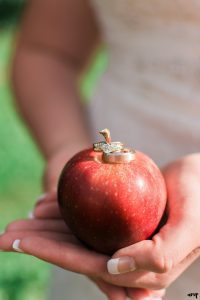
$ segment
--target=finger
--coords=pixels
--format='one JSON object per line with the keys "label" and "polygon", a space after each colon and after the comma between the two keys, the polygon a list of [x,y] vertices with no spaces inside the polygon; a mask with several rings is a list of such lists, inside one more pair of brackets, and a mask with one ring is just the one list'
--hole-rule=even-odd
{"label": "finger", "polygon": [[190,226],[196,223],[196,226],[193,226],[193,235],[196,234],[196,237],[199,241],[199,217],[200,203],[199,199],[200,197],[199,180],[199,176],[198,171],[196,167],[196,154],[192,154],[194,155],[187,156],[176,161],[167,166],[163,171],[163,173],[167,187],[168,197],[168,205],[170,213],[170,220],[177,224],[178,219],[189,219]]}
{"label": "finger", "polygon": [[198,248],[194,250],[180,263],[172,270],[169,272],[165,274],[158,274],[157,280],[158,284],[158,286],[160,282],[162,286],[166,288],[167,287],[177,279],[187,268],[191,266],[191,265],[200,255],[200,248]]}
{"label": "finger", "polygon": [[[75,272],[91,276],[95,276],[107,271],[106,270],[106,263],[107,257],[88,250],[82,245],[75,245],[75,243],[66,242],[60,241],[56,241],[50,238],[46,238],[35,236],[28,236],[21,238],[19,247],[22,251],[26,253],[53,264],[65,269]],[[0,239],[0,247],[3,245]]]}
{"label": "finger", "polygon": [[146,299],[151,300],[159,300],[163,299],[164,295],[165,295],[166,291],[165,289],[159,290],[158,291],[154,290],[141,289],[133,288],[128,288],[127,291],[128,296],[132,299],[137,300],[142,300]]}
{"label": "finger", "polygon": [[[78,242],[74,236],[70,234],[58,233],[54,232],[50,232],[40,231],[41,232],[33,231],[15,231],[13,232],[8,232],[0,236],[0,249],[4,251],[13,251],[13,242],[17,240],[22,240],[26,238],[44,238],[52,240],[55,242],[58,241],[75,243],[79,243]],[[42,246],[46,247],[45,245]]]}
{"label": "finger", "polygon": [[50,203],[46,203],[38,206],[37,205],[34,211],[34,216],[35,218],[44,219],[62,219],[61,215],[57,202],[48,202]]}
{"label": "finger", "polygon": [[98,287],[108,298],[110,300],[126,300],[127,298],[127,294],[124,288],[115,286],[105,282],[104,281],[99,279],[95,279],[91,277],[89,277]]}
{"label": "finger", "polygon": [[38,197],[36,201],[36,205],[38,205],[42,203],[47,202],[56,201],[57,199],[57,191],[55,190],[52,191],[47,193],[44,193]]}
{"label": "finger", "polygon": [[196,239],[194,239],[192,231],[190,224],[185,223],[174,224],[173,226],[169,223],[164,226],[160,231],[160,232],[153,237],[152,240],[148,240],[142,241],[128,247],[122,249],[116,252],[108,263],[108,271],[112,274],[117,274],[129,272],[139,269],[152,271],[158,273],[164,273],[169,271],[172,269],[188,255],[196,246]]}
{"label": "finger", "polygon": [[152,272],[137,270],[135,272],[129,273],[124,274],[116,276],[114,275],[105,274],[103,278],[105,281],[115,285],[122,286],[130,288],[130,287],[137,288],[141,288],[153,290],[159,290],[167,288],[171,283],[175,280],[200,256],[200,248],[197,248],[197,249],[193,251],[180,263],[172,270],[166,273],[160,273],[160,274]]}
{"label": "finger", "polygon": [[11,223],[7,226],[5,231],[7,232],[12,231],[47,231],[51,232],[53,231],[61,233],[70,232],[69,228],[67,226],[64,221],[55,219],[51,220],[33,219],[31,220],[18,220]]}

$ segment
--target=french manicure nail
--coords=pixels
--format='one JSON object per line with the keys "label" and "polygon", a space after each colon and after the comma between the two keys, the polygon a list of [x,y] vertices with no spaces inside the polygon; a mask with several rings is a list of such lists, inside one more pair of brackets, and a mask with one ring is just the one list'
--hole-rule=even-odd
{"label": "french manicure nail", "polygon": [[131,257],[123,257],[119,258],[116,258],[112,259],[107,262],[107,268],[109,273],[112,274],[120,274],[130,272],[135,270],[136,268],[135,262],[133,258]]}
{"label": "french manicure nail", "polygon": [[23,252],[20,248],[20,244],[21,240],[18,239],[14,241],[12,245],[12,247],[15,251],[23,253]]}
{"label": "french manicure nail", "polygon": [[37,198],[36,202],[38,203],[41,202],[46,198],[47,194],[48,193],[45,193],[41,195]]}
{"label": "french manicure nail", "polygon": [[32,211],[28,213],[28,218],[30,219],[34,219],[35,217],[34,218],[34,213]]}

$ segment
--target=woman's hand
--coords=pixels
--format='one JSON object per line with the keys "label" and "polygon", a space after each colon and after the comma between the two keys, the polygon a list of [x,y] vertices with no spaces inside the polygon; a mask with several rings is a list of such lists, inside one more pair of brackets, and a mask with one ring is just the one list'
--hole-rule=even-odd
{"label": "woman's hand", "polygon": [[114,275],[105,276],[104,279],[114,284],[132,287],[146,288],[158,290],[168,287],[186,268],[190,266],[192,262],[200,256],[200,219],[199,215],[200,209],[200,190],[199,186],[200,178],[200,154],[192,154],[178,160],[167,166],[163,171],[166,182],[168,193],[168,218],[167,222],[151,240],[145,240],[120,250],[115,253],[109,263],[111,273],[119,273]]}
{"label": "woman's hand", "polygon": [[[150,240],[143,241],[123,249],[116,252],[112,258],[118,259],[112,262],[112,267],[114,264],[115,272],[118,267],[119,274],[114,275],[106,273],[102,276],[103,280],[116,285],[128,287],[149,289],[156,290],[160,290],[167,287],[190,266],[193,261],[199,257],[200,253],[200,239],[199,235],[200,227],[200,220],[199,216],[200,206],[200,192],[199,188],[200,174],[200,154],[193,154],[180,159],[168,165],[163,171],[167,186],[168,194],[168,218],[167,222],[155,236]],[[130,272],[128,264],[130,260],[131,269],[135,263],[135,270]],[[127,258],[123,264],[123,257]],[[130,296],[132,291],[129,289]]]}
{"label": "woman's hand", "polygon": [[[57,150],[48,160],[44,172],[43,180],[44,190],[47,194],[50,192],[58,190],[57,189],[57,185],[60,174],[63,168],[70,158],[71,158],[78,152],[86,148],[89,148],[90,146],[89,142],[84,142],[86,143],[76,143],[78,144],[72,143],[73,144],[64,145]],[[48,201],[48,196],[47,199]]]}
{"label": "woman's hand", "polygon": [[113,300],[125,300],[129,294],[131,300],[132,299],[141,300],[147,297],[153,298],[164,294],[164,291],[155,292],[150,290],[136,289],[131,288],[128,290],[122,287],[116,286],[107,282],[103,279],[105,274],[107,273],[106,266],[109,257],[88,250],[77,240],[67,227],[61,218],[56,199],[56,192],[52,192],[37,203],[34,213],[36,219],[26,220],[21,220],[11,223],[7,228],[5,234],[0,237],[0,247],[5,251],[21,251],[39,258],[66,269],[86,275],[99,287],[101,291],[107,295],[108,299]]}
{"label": "woman's hand", "polygon": [[[30,226],[15,223],[8,226],[7,233],[0,237],[0,247],[5,250],[12,251],[13,240],[21,240],[20,245],[20,249],[25,252],[69,270],[85,274],[89,277],[93,278],[100,288],[102,283],[108,295],[112,295],[113,291],[119,296],[108,299],[125,299],[127,292],[130,297],[136,297],[133,299],[143,299],[145,295],[149,294],[150,298],[157,295],[161,297],[163,293],[162,289],[166,287],[180,275],[199,255],[199,234],[200,225],[198,214],[200,206],[198,184],[200,176],[199,159],[200,155],[191,155],[169,165],[164,171],[164,175],[166,179],[169,200],[168,205],[169,216],[168,220],[159,233],[154,236],[152,240],[143,241],[118,251],[113,258],[119,258],[126,257],[126,263],[124,266],[122,260],[115,260],[114,263],[118,262],[118,269],[119,273],[123,270],[123,274],[113,275],[108,273],[106,269],[106,264],[109,258],[105,256],[89,250],[82,246],[68,230],[64,237],[60,227],[58,232],[54,233],[53,222],[43,219],[44,223],[38,227],[39,218],[45,218],[50,216],[58,221],[60,217],[57,205],[53,198],[55,198],[55,194],[50,196],[44,201],[40,201],[37,205],[35,211],[36,220],[30,220],[27,222],[35,222],[35,226]],[[131,259],[131,264],[135,263],[136,269],[132,272],[128,269],[127,258]],[[127,287],[126,293],[124,288],[116,289],[115,285],[120,286]],[[149,290],[162,290],[157,293],[153,293]],[[135,288],[150,289],[148,290],[136,290]]]}
{"label": "woman's hand", "polygon": [[[162,299],[160,298],[164,296],[165,292],[165,290],[164,289],[156,291],[145,289],[133,288],[125,289],[108,283],[102,279],[101,278],[98,273],[94,276],[88,276],[88,278],[94,282],[99,288],[102,292],[106,294],[110,300],[114,299],[115,300],[119,299],[120,300],[126,299],[127,295],[131,299],[138,300],[147,299],[147,298],[150,300],[155,298],[157,300]],[[55,192],[51,192],[41,201],[39,201],[35,208],[34,214],[37,219],[49,219],[47,218],[57,219],[61,218],[59,208],[57,204],[56,198],[56,194]]]}
{"label": "woman's hand", "polygon": [[86,144],[78,144],[76,145],[64,146],[48,160],[44,174],[44,194],[39,197],[34,210],[30,215],[31,219],[27,220],[22,220],[16,221],[7,226],[5,233],[0,236],[0,249],[7,251],[15,251],[24,252],[69,270],[84,274],[98,286],[102,292],[106,294],[110,300],[122,300],[126,299],[126,292],[124,288],[115,286],[105,282],[96,276],[99,267],[98,265],[106,271],[106,262],[108,258],[98,255],[93,252],[88,251],[85,247],[80,244],[67,227],[61,217],[56,197],[56,190],[58,179],[62,169],[67,161],[77,152],[86,147]]}

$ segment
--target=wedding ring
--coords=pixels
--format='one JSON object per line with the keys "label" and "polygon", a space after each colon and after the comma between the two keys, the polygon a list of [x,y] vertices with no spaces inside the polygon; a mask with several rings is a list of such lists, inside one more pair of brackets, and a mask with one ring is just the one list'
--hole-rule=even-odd
{"label": "wedding ring", "polygon": [[103,151],[103,153],[111,153],[116,151],[120,151],[123,150],[123,144],[120,142],[111,142],[110,144],[103,141],[103,142],[94,143],[93,146],[94,151]]}
{"label": "wedding ring", "polygon": [[134,150],[131,150],[127,151],[122,151],[110,153],[103,153],[103,161],[107,163],[113,163],[117,164],[124,163],[128,163],[134,160],[135,158],[135,152]]}

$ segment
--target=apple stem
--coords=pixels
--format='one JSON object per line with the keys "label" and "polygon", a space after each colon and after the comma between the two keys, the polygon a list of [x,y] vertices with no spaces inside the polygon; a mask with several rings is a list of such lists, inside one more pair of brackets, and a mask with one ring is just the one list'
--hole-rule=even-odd
{"label": "apple stem", "polygon": [[104,129],[98,132],[104,136],[106,143],[111,144],[111,135],[109,129],[105,128],[107,129]]}

